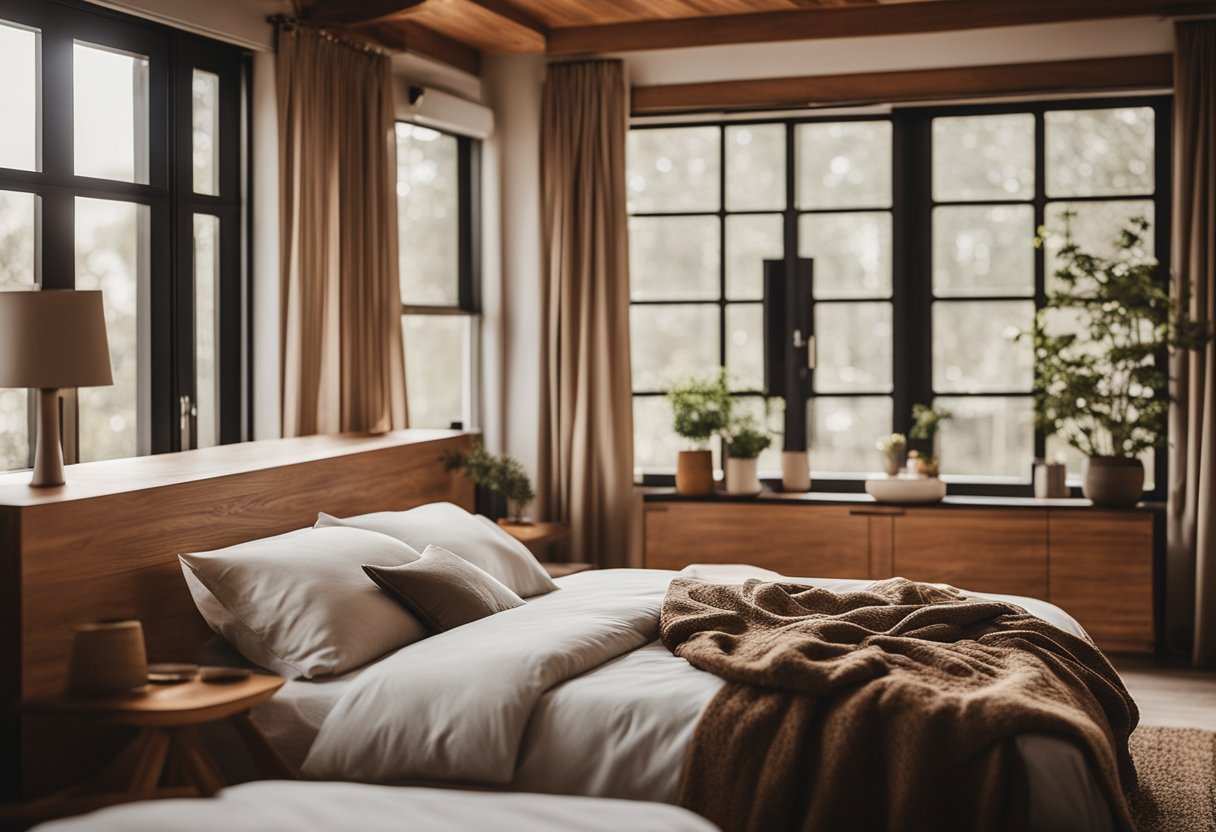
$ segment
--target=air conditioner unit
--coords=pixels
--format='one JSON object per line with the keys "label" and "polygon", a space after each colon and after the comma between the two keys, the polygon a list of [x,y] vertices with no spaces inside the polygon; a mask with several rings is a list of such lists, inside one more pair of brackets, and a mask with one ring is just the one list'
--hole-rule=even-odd
{"label": "air conditioner unit", "polygon": [[398,119],[483,140],[493,132],[494,122],[493,110],[485,106],[436,89],[413,85],[403,79],[397,79],[394,85],[395,112]]}

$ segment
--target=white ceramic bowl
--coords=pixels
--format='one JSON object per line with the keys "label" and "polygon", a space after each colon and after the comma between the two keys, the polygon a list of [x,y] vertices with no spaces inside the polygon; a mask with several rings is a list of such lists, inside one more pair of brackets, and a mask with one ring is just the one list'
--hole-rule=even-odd
{"label": "white ceramic bowl", "polygon": [[935,478],[888,477],[888,478],[866,480],[865,491],[879,502],[898,503],[931,503],[940,501],[946,494],[947,486],[942,480]]}

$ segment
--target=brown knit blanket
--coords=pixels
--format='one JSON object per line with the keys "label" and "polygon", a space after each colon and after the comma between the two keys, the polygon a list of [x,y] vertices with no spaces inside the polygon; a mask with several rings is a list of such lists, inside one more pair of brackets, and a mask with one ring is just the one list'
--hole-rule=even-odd
{"label": "brown knit blanket", "polygon": [[680,803],[732,832],[794,830],[1018,830],[1026,825],[1024,768],[1013,743],[1018,734],[1047,734],[1071,740],[1086,754],[1108,798],[1117,824],[1132,829],[1125,793],[1133,790],[1136,775],[1128,751],[1128,737],[1138,721],[1137,708],[1110,663],[1093,644],[1006,603],[963,599],[957,590],[896,578],[873,585],[869,591],[839,594],[806,586],[748,580],[742,587],[677,578],[670,585],[661,613],[661,639],[674,654],[728,681],[703,713],[688,751],[680,787]]}

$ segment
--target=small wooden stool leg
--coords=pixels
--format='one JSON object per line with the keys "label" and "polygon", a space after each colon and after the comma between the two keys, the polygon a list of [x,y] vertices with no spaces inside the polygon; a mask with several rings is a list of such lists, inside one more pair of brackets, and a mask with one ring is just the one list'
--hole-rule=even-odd
{"label": "small wooden stool leg", "polygon": [[149,797],[155,792],[164,769],[170,746],[171,736],[168,731],[161,729],[145,729],[148,738],[141,754],[133,766],[127,792],[135,799],[143,799]]}
{"label": "small wooden stool leg", "polygon": [[296,771],[281,756],[278,752],[267,740],[262,732],[250,717],[249,711],[234,714],[230,719],[242,737],[250,753],[262,774],[271,779],[299,779]]}
{"label": "small wooden stool leg", "polygon": [[226,781],[214,761],[204,747],[195,729],[191,728],[181,728],[174,733],[174,746],[191,782],[202,796],[212,796],[227,785]]}

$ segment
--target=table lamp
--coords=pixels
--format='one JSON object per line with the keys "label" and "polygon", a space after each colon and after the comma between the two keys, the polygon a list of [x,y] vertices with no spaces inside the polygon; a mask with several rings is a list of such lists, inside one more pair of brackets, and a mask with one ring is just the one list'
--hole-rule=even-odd
{"label": "table lamp", "polygon": [[63,485],[64,477],[58,398],[60,389],[113,384],[101,292],[62,290],[0,290],[0,387],[39,389],[39,413],[32,486],[45,487]]}

